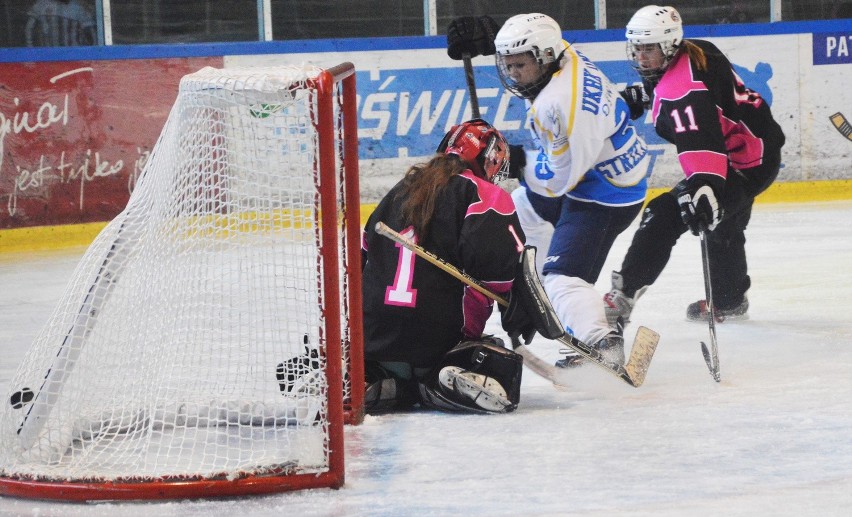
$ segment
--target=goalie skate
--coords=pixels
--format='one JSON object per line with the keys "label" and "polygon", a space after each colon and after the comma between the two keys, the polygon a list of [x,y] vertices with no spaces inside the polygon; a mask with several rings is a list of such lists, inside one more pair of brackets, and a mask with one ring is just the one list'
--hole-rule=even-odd
{"label": "goalie skate", "polygon": [[456,366],[449,366],[442,369],[439,374],[439,384],[445,389],[468,398],[485,411],[494,412],[503,412],[512,405],[503,386],[493,378],[468,371]]}

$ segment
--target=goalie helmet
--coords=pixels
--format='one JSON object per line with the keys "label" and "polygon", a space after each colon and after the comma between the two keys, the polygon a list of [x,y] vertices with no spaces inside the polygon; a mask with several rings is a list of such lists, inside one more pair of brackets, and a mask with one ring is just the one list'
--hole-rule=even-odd
{"label": "goalie helmet", "polygon": [[[634,67],[643,78],[656,82],[663,74],[678,50],[683,40],[682,20],[677,10],[669,6],[650,5],[640,9],[635,13],[626,26],[627,55]],[[640,53],[646,53],[652,50],[660,52],[659,59],[640,59]]]}
{"label": "goalie helmet", "polygon": [[[515,95],[528,99],[534,99],[547,84],[558,69],[560,60],[567,45],[563,41],[560,27],[554,19],[541,13],[531,13],[513,16],[507,20],[495,37],[496,63],[500,79],[504,86]],[[538,68],[538,76],[530,80],[519,80],[516,75],[511,73],[507,61],[507,56],[516,56],[529,53]]]}
{"label": "goalie helmet", "polygon": [[481,119],[474,119],[454,126],[444,137],[436,152],[446,154],[453,154],[458,156],[468,164],[475,175],[493,183],[504,179],[508,176],[509,156],[509,148],[505,139],[493,126]]}

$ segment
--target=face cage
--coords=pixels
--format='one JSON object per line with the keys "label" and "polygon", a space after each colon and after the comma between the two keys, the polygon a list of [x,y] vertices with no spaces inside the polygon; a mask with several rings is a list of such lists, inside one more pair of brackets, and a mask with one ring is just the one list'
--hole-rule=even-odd
{"label": "face cage", "polygon": [[632,66],[643,79],[654,85],[656,85],[667,69],[679,47],[668,42],[662,43],[656,43],[659,47],[660,51],[663,56],[663,60],[661,66],[653,69],[643,68],[639,65],[639,61],[636,57],[636,44],[628,40],[626,43],[626,51],[628,59]]}
{"label": "face cage", "polygon": [[[488,138],[488,145],[476,159],[477,164],[484,175],[484,179],[492,183],[496,183],[508,178],[510,156],[508,145],[495,129],[491,128],[486,134],[486,138]],[[502,158],[499,169],[493,172],[493,166],[497,159],[502,153]]]}
{"label": "face cage", "polygon": [[509,162],[508,149],[507,154],[504,159],[500,169],[497,172],[490,180],[492,183],[497,184],[507,180],[509,177]]}
{"label": "face cage", "polygon": [[538,78],[533,83],[522,85],[511,79],[504,61],[504,56],[499,54],[496,57],[496,65],[499,77],[501,82],[505,88],[516,96],[533,101],[549,82],[552,77],[553,72],[555,72],[554,65],[558,66],[558,60],[552,62],[547,64],[541,64],[537,58],[535,60],[538,65],[540,74]]}

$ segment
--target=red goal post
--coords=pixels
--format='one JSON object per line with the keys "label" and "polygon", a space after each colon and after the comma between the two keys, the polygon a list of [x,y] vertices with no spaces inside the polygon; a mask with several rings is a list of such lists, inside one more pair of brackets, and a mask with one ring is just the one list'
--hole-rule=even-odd
{"label": "red goal post", "polygon": [[259,68],[204,69],[183,78],[175,105],[125,210],[102,231],[81,259],[60,302],[11,381],[0,415],[0,495],[66,501],[227,497],[321,487],[339,488],[344,482],[343,424],[362,421],[364,388],[361,300],[357,117],[354,65],[346,63],[326,69],[306,65]]}

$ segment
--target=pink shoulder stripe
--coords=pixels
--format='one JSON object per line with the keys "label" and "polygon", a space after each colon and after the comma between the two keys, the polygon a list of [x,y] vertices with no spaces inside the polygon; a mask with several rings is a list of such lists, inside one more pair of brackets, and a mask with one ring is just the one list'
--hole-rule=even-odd
{"label": "pink shoulder stripe", "polygon": [[654,100],[652,110],[652,116],[655,124],[659,114],[661,101],[666,100],[674,100],[679,99],[694,91],[706,91],[707,87],[703,82],[694,80],[688,55],[685,51],[680,51],[663,77],[654,89]]}
{"label": "pink shoulder stripe", "polygon": [[480,201],[474,203],[469,206],[467,211],[466,216],[484,213],[489,210],[493,210],[502,215],[509,215],[515,212],[515,207],[510,195],[499,187],[476,176],[469,169],[460,175],[460,176],[474,183],[477,187]]}

